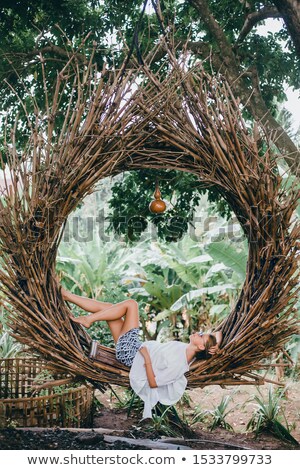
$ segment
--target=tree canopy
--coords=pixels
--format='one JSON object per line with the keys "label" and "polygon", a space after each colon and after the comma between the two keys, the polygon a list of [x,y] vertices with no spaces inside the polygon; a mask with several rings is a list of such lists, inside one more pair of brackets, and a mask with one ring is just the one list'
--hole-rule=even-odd
{"label": "tree canopy", "polygon": [[[170,0],[152,1],[138,0],[125,2],[121,0],[51,0],[15,1],[1,0],[0,5],[0,31],[2,40],[0,70],[1,111],[9,121],[16,102],[15,91],[25,100],[31,100],[29,88],[39,102],[44,99],[40,64],[41,56],[47,63],[47,83],[54,82],[58,72],[68,60],[71,54],[77,54],[78,64],[83,64],[92,52],[99,68],[106,62],[109,68],[116,68],[127,53],[124,41],[130,46],[134,45],[134,53],[140,56],[140,60],[147,55],[161,34],[167,34],[179,53],[183,50],[190,52],[190,65],[200,58],[212,72],[220,72],[225,75],[245,109],[246,117],[261,122],[273,137],[273,141],[295,174],[299,174],[299,151],[289,134],[276,119],[276,105],[285,99],[285,85],[300,89],[299,60],[299,12],[295,5],[300,2],[261,0]],[[180,196],[172,217],[180,217],[187,202],[192,210],[196,204],[199,186],[188,176],[182,180],[179,192],[187,198]],[[136,191],[147,190],[147,184],[142,171],[123,180],[124,187],[116,186],[111,208],[125,206],[127,215],[131,215],[130,200],[124,206],[124,188],[134,180]],[[282,25],[278,32],[262,36],[256,27],[267,18],[278,18]],[[159,67],[165,51],[158,49],[152,57],[152,67]],[[117,230],[116,213],[111,214],[111,224]],[[221,199],[210,189],[212,201]],[[143,209],[139,207],[137,216],[143,217]],[[191,219],[191,212],[186,210],[187,220]],[[85,38],[84,47],[77,51]],[[161,217],[159,226],[164,226]],[[191,197],[191,187],[195,191]],[[132,198],[137,201],[137,193]]]}
{"label": "tree canopy", "polygon": [[[195,57],[210,58],[209,66],[226,74],[228,79],[235,82],[235,92],[256,120],[268,121],[264,114],[270,112],[273,116],[275,110],[274,97],[280,102],[285,98],[284,89],[286,83],[295,88],[300,88],[299,57],[291,35],[284,21],[279,32],[262,36],[257,30],[256,26],[269,17],[281,17],[282,13],[276,7],[280,2],[249,0],[245,1],[227,0],[171,0],[158,2],[148,1],[145,13],[141,17],[141,10],[146,0],[129,1],[113,0],[83,1],[68,0],[62,1],[50,0],[46,2],[40,0],[11,2],[4,0],[0,3],[0,29],[2,40],[2,60],[0,66],[0,77],[13,81],[16,72],[21,74],[23,78],[36,70],[36,62],[42,52],[45,60],[49,60],[55,72],[68,57],[65,44],[71,40],[75,49],[86,34],[92,33],[86,44],[87,51],[95,42],[98,48],[95,58],[101,66],[104,59],[111,66],[115,65],[123,56],[121,43],[125,40],[130,45],[133,39],[135,26],[138,20],[138,41],[141,54],[146,54],[164,30],[172,30],[174,43],[178,49],[185,46]],[[149,8],[152,4],[160,7],[163,27],[157,19],[154,9]],[[152,65],[159,60],[161,54],[157,53]],[[270,126],[276,127],[273,121]]]}

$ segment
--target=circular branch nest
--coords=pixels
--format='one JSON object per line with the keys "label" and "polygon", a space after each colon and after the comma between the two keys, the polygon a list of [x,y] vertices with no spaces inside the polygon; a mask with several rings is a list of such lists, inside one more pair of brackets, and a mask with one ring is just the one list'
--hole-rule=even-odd
{"label": "circular branch nest", "polygon": [[[93,363],[88,356],[91,339],[82,327],[70,321],[68,307],[60,296],[55,275],[56,255],[67,217],[93,188],[100,179],[128,170],[144,168],[172,169],[191,172],[207,183],[216,185],[235,213],[248,240],[249,250],[246,278],[235,306],[221,326],[224,337],[221,352],[207,361],[194,363],[188,374],[188,387],[197,387],[209,384],[260,383],[260,378],[252,371],[264,368],[262,362],[275,351],[280,350],[289,338],[298,331],[295,313],[299,275],[299,221],[292,219],[299,197],[299,188],[284,188],[282,177],[278,174],[276,159],[266,135],[257,123],[250,132],[243,119],[240,105],[224,78],[207,75],[198,63],[196,68],[187,72],[184,66],[176,62],[171,53],[172,62],[166,75],[153,74],[147,66],[112,75],[104,71],[96,83],[94,65],[90,62],[83,71],[75,67],[75,58],[71,59],[58,76],[54,92],[47,92],[46,78],[44,84],[46,108],[45,112],[34,107],[34,113],[27,112],[29,135],[27,145],[20,149],[17,144],[17,122],[11,133],[11,141],[4,144],[10,178],[6,181],[0,202],[0,230],[2,265],[0,278],[10,310],[10,324],[15,338],[38,352],[51,363],[78,376],[82,376],[94,383],[129,385],[128,369],[117,362],[112,349],[102,347],[103,361]],[[61,97],[65,89],[73,88],[63,109],[64,117],[62,122]]]}

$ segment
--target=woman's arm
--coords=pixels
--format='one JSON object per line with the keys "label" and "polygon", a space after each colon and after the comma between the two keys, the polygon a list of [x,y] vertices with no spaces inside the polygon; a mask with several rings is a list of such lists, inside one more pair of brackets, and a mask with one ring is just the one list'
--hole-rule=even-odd
{"label": "woman's arm", "polygon": [[216,338],[217,345],[220,346],[222,342],[223,335],[221,329],[220,331],[216,331],[214,334]]}
{"label": "woman's arm", "polygon": [[150,388],[157,388],[157,384],[156,382],[151,360],[150,355],[147,348],[143,346],[139,350],[142,355],[144,358],[145,362],[144,367],[145,365],[146,373],[147,377]]}
{"label": "woman's arm", "polygon": [[216,345],[211,347],[209,350],[209,353],[212,355],[218,352],[220,348],[220,346],[222,342],[223,335],[221,330],[219,331],[215,331],[217,332],[211,333],[215,336],[216,340]]}

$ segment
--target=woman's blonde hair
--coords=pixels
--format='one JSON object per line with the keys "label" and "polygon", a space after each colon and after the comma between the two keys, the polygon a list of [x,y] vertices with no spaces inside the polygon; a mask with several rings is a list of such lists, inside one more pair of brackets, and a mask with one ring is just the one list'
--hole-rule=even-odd
{"label": "woman's blonde hair", "polygon": [[210,334],[206,334],[208,337],[205,343],[205,350],[202,350],[196,353],[195,358],[199,360],[202,359],[208,359],[212,356],[209,352],[209,349],[214,346],[216,345],[216,339],[215,335]]}

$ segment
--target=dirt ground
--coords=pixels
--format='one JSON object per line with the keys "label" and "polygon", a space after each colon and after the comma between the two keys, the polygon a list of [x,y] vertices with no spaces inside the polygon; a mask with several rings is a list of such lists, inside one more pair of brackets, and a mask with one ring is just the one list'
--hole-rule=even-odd
{"label": "dirt ground", "polygon": [[[209,431],[209,421],[199,422],[186,428],[185,433],[176,438],[164,436],[163,432],[155,430],[151,420],[140,420],[142,414],[134,411],[127,417],[127,410],[116,407],[117,399],[110,390],[103,394],[98,391],[96,395],[102,406],[95,414],[92,429],[65,430],[60,428],[46,429],[0,429],[0,449],[49,449],[53,450],[76,449],[95,449],[133,449],[156,448],[160,445],[175,449],[183,446],[194,449],[209,450],[237,450],[254,449],[259,450],[300,449],[300,445],[294,446],[276,438],[273,434],[264,432],[257,437],[253,432],[246,432],[246,425],[252,416],[256,406],[253,397],[258,394],[258,389],[252,386],[227,387],[225,390],[218,386],[212,386],[188,391],[189,402],[185,401],[182,406],[176,406],[180,413],[184,412],[185,419],[190,422],[199,405],[202,411],[213,410],[221,401],[224,396],[231,396],[226,421],[232,426],[233,431],[226,430],[219,427],[213,431]],[[289,381],[286,395],[281,404],[294,438],[300,443],[300,396],[299,383]],[[268,394],[269,385],[259,386],[260,391],[265,398]],[[113,388],[120,398],[124,398],[124,389],[117,387]]]}
{"label": "dirt ground", "polygon": [[[247,386],[229,387],[225,390],[218,386],[207,387],[201,390],[193,390],[189,392],[191,398],[195,405],[200,405],[202,410],[207,410],[212,409],[219,404],[223,396],[231,395],[232,399],[228,407],[230,411],[226,418],[228,422],[233,428],[236,433],[245,433],[247,424],[252,416],[257,406],[254,396],[259,394],[259,390],[266,400],[269,392],[269,385],[265,385],[258,388],[253,386]],[[291,433],[296,440],[300,442],[300,390],[299,383],[293,382],[289,382],[285,396],[281,402],[284,413],[287,420],[288,424],[294,428]],[[277,387],[273,386],[273,390]]]}
{"label": "dirt ground", "polygon": [[[228,414],[225,420],[232,426],[233,432],[218,427],[215,431],[209,431],[209,422],[202,422],[192,425],[191,430],[196,434],[192,437],[197,440],[207,441],[207,447],[196,447],[200,448],[222,448],[213,446],[214,441],[225,443],[252,449],[286,449],[291,447],[278,439],[270,433],[262,433],[257,438],[253,432],[246,431],[246,427],[257,406],[253,396],[261,394],[267,400],[270,385],[267,384],[259,387],[247,386],[227,387],[223,389],[219,386],[214,386],[197,389],[189,390],[190,404],[182,407],[185,417],[191,420],[198,406],[203,411],[212,410],[221,403],[222,397],[230,395],[231,399],[228,406]],[[109,391],[104,394],[98,395],[98,399],[105,406],[94,419],[94,427],[124,430],[124,435],[138,437],[152,438],[143,429],[147,426],[131,413],[129,419],[123,410],[116,410],[115,406],[117,401]],[[292,435],[300,444],[300,388],[298,382],[286,381],[286,392],[281,402],[281,406],[291,430]],[[122,389],[115,386],[118,395],[122,398]],[[273,385],[273,391],[279,388]]]}

